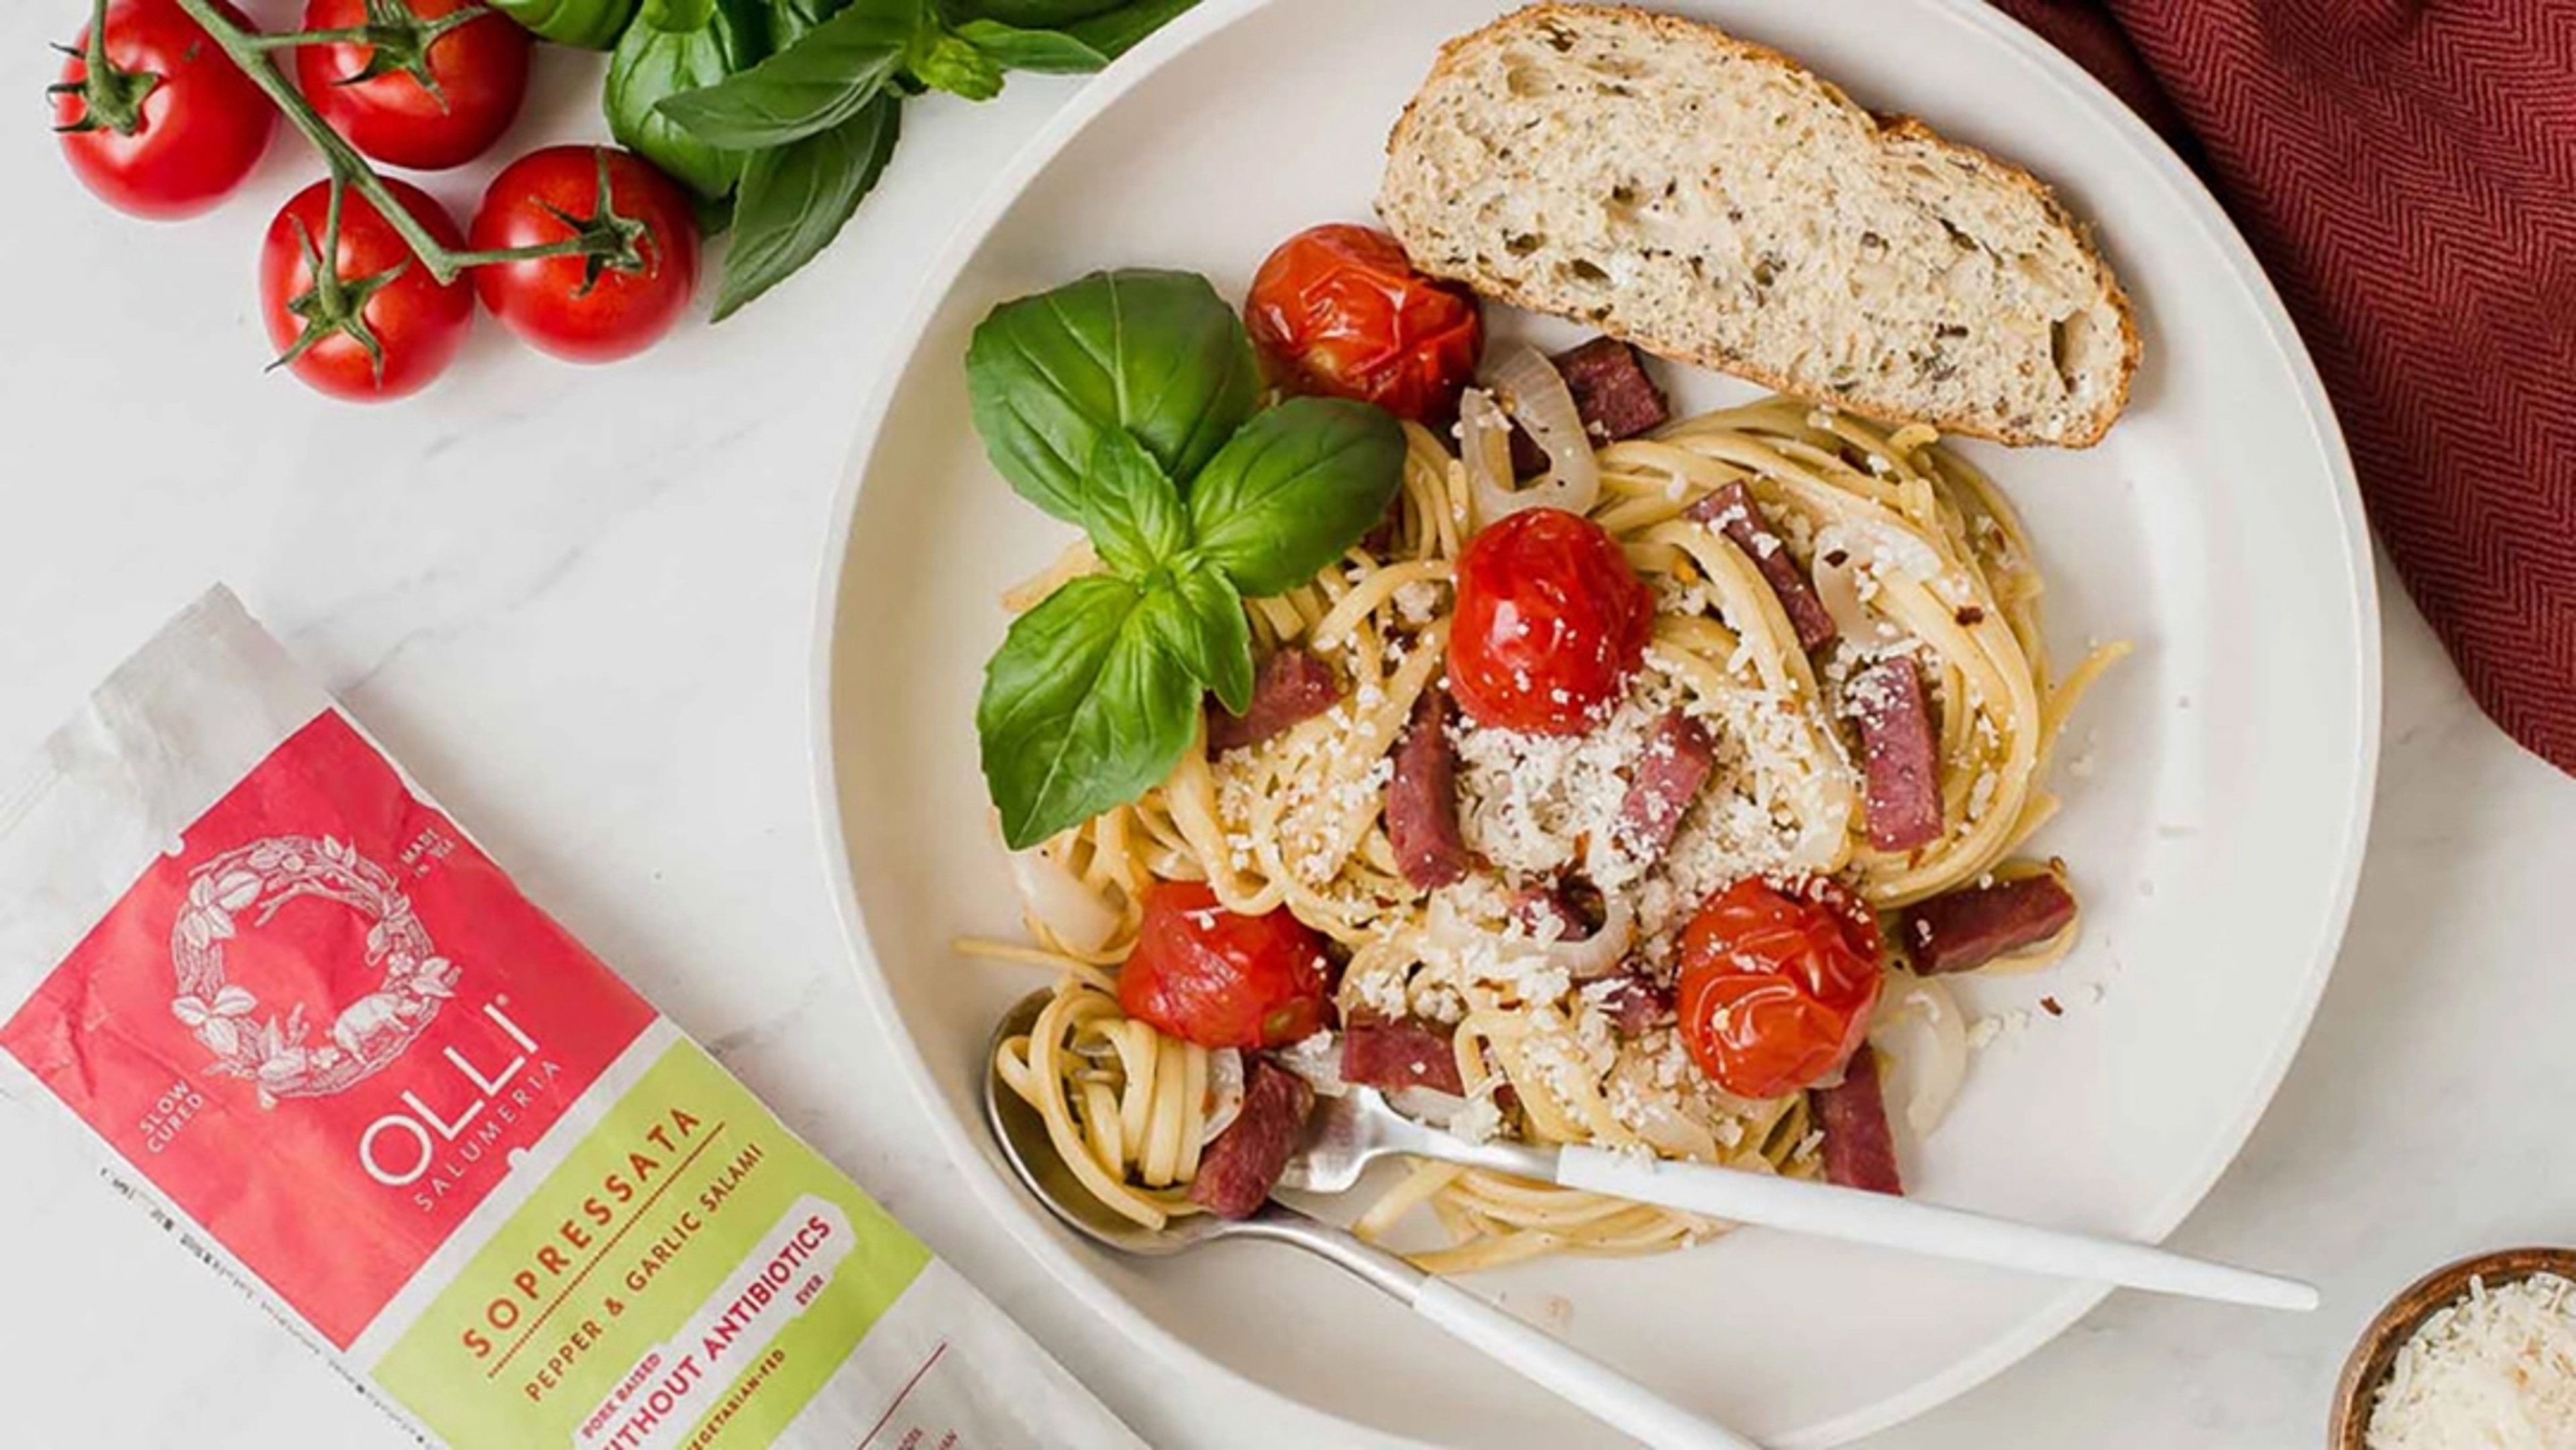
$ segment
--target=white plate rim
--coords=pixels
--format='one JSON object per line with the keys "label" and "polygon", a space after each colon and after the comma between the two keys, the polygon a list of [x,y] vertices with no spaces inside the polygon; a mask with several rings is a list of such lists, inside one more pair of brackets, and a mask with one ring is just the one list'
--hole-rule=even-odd
{"label": "white plate rim", "polygon": [[[866,927],[845,835],[833,723],[833,662],[847,556],[859,497],[889,412],[923,337],[978,249],[1021,194],[1078,135],[1146,78],[1239,20],[1287,0],[1201,0],[1200,4],[1111,65],[1045,123],[993,178],[944,240],[883,354],[887,362],[860,407],[819,564],[808,700],[816,813],[835,909],[853,957],[853,973],[908,1087],[973,1195],[1075,1300],[1167,1365],[1215,1377],[1243,1392],[1360,1430],[1331,1412],[1299,1402],[1218,1362],[1130,1307],[1068,1249],[1071,1241],[1021,1188],[991,1168],[972,1125],[951,1114],[918,1042],[905,1030]],[[1918,0],[2017,52],[2073,105],[2107,121],[2229,263],[2227,274],[2262,325],[2263,336],[2297,387],[2304,419],[2332,487],[2350,589],[2357,746],[2334,879],[2294,1018],[2208,1163],[2149,1213],[2150,1241],[2161,1242],[2190,1214],[2239,1156],[2302,1045],[2337,958],[2356,894],[2374,801],[2381,745],[2382,635],[2370,535],[2346,441],[2304,341],[2251,248],[2201,181],[2131,108],[2063,52],[1983,0]],[[1778,1450],[1842,1444],[1909,1420],[1976,1387],[2047,1344],[2109,1295],[2109,1285],[2072,1284],[2020,1327],[1909,1389],[1774,1442]]]}

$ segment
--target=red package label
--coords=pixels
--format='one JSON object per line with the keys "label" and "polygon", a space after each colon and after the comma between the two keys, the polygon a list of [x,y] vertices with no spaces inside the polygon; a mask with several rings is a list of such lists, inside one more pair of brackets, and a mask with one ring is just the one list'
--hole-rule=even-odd
{"label": "red package label", "polygon": [[0,1031],[1,1044],[168,1198],[343,1350],[508,1174],[514,1153],[535,1144],[655,1017],[654,1010],[534,905],[438,811],[415,798],[389,763],[336,712],[325,712],[284,742],[187,831],[179,854],[161,856]]}

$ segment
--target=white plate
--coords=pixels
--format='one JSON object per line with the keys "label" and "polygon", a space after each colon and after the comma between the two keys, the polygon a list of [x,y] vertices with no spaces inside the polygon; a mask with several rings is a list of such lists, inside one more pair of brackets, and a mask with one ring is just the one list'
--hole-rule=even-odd
{"label": "white plate", "polygon": [[[1703,0],[1674,5],[1805,58],[1876,110],[1908,112],[2030,165],[2096,225],[2137,304],[2148,351],[2131,411],[2099,448],[2081,454],[1974,449],[2026,511],[2052,582],[2051,629],[2068,658],[2089,638],[2130,638],[2139,649],[2080,711],[2060,776],[2068,807],[2042,843],[2066,856],[2089,903],[2083,947],[2052,976],[1979,986],[1987,1009],[2031,1015],[1976,1059],[1965,1094],[1910,1175],[1924,1196],[2072,1228],[2160,1239],[2198,1202],[2249,1133],[2297,1046],[2329,970],[2355,880],[2375,762],[2379,640],[2362,517],[2346,457],[2308,359],[2245,248],[2191,176],[2118,103],[2027,32],[1964,0],[1820,6],[1797,0]],[[1071,1242],[1004,1178],[975,1113],[988,1025],[1035,977],[951,954],[955,933],[1013,934],[1016,917],[979,779],[971,720],[981,666],[1006,624],[995,594],[1049,560],[1069,535],[1013,496],[986,465],[969,427],[961,361],[969,328],[994,303],[1105,266],[1196,268],[1236,296],[1270,245],[1308,223],[1369,217],[1385,133],[1442,41],[1508,8],[1494,0],[1213,0],[1084,92],[1001,180],[934,275],[863,429],[828,569],[815,714],[825,827],[862,971],[964,1176],[1073,1293],[1176,1368],[1209,1364],[1348,1420],[1453,1446],[1599,1444],[1606,1434],[1318,1264],[1256,1247],[1138,1267]],[[2058,1333],[2102,1291],[1750,1231],[1676,1257],[1536,1263],[1475,1281],[1521,1306],[1570,1306],[1570,1338],[1671,1396],[1784,1448],[1846,1441],[1954,1396]],[[1735,390],[1702,378],[1684,390],[1698,404]]]}

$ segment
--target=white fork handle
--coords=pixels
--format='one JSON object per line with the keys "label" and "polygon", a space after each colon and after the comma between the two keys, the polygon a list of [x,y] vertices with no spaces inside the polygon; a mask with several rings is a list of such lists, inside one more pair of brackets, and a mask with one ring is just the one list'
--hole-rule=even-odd
{"label": "white fork handle", "polygon": [[1721,1218],[2004,1268],[2276,1309],[2307,1311],[2317,1307],[2318,1293],[2310,1284],[2193,1258],[2137,1243],[2067,1232],[1898,1197],[1750,1172],[1635,1157],[1572,1145],[1559,1151],[1553,1177],[1558,1184]]}
{"label": "white fork handle", "polygon": [[1434,1276],[1422,1285],[1412,1307],[1426,1319],[1589,1413],[1657,1450],[1761,1450],[1758,1446],[1664,1400],[1642,1386],[1490,1303]]}

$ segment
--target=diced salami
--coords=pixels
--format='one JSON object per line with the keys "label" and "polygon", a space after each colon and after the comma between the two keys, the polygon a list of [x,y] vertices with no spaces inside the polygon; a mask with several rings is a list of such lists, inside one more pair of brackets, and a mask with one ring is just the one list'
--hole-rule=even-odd
{"label": "diced salami", "polygon": [[1963,887],[1909,906],[1903,912],[1899,937],[1917,972],[1924,975],[1973,971],[1999,957],[2047,942],[2066,930],[2077,917],[2077,900],[2053,871],[2036,875]]}
{"label": "diced salami", "polygon": [[1328,712],[1340,698],[1340,684],[1329,664],[1304,649],[1281,648],[1264,661],[1256,673],[1253,692],[1245,715],[1236,716],[1211,700],[1207,713],[1207,749],[1211,757],[1229,750],[1260,743],[1305,720]]}
{"label": "diced salami", "polygon": [[1944,830],[1943,807],[1937,767],[1937,743],[1918,665],[1911,656],[1899,655],[1876,662],[1851,679],[1845,700],[1861,734],[1865,777],[1865,813],[1870,843],[1883,852],[1908,852],[1938,839]]}
{"label": "diced salami", "polygon": [[1315,1096],[1304,1078],[1263,1058],[1253,1058],[1248,1065],[1242,1106],[1235,1120],[1204,1149],[1195,1178],[1187,1192],[1190,1199],[1226,1219],[1251,1217],[1263,1205],[1298,1145]]}
{"label": "diced salami", "polygon": [[1831,1183],[1894,1195],[1904,1193],[1873,1049],[1864,1044],[1855,1051],[1838,1086],[1811,1091],[1810,1098],[1823,1139],[1822,1150],[1826,1175]]}
{"label": "diced salami", "polygon": [[1609,979],[1597,1000],[1603,1011],[1610,1019],[1614,1032],[1623,1040],[1633,1040],[1658,1027],[1671,1025],[1675,1021],[1676,1003],[1674,991],[1641,972],[1633,970]]}
{"label": "diced salami", "polygon": [[[1603,335],[1549,359],[1566,382],[1587,432],[1597,445],[1637,436],[1663,425],[1670,417],[1669,401],[1644,368],[1636,350],[1627,343]],[[1511,440],[1514,473],[1525,476],[1545,470],[1549,461],[1544,451],[1523,431],[1515,427]]]}
{"label": "diced salami", "polygon": [[1546,471],[1551,463],[1550,457],[1527,431],[1516,425],[1510,430],[1509,441],[1511,467],[1516,478],[1528,478]]}
{"label": "diced salami", "polygon": [[1720,530],[1752,560],[1779,601],[1803,650],[1812,652],[1837,637],[1834,618],[1817,595],[1808,576],[1777,536],[1748,488],[1740,481],[1726,484],[1693,504],[1685,515]]}
{"label": "diced salami", "polygon": [[1602,441],[1615,441],[1641,435],[1665,424],[1671,416],[1668,399],[1646,371],[1637,349],[1618,339],[1602,335],[1550,358],[1565,379],[1589,432]]}
{"label": "diced salami", "polygon": [[1648,741],[1642,758],[1637,764],[1618,819],[1617,837],[1628,857],[1647,866],[1659,861],[1667,850],[1683,816],[1711,774],[1715,760],[1714,743],[1703,724],[1676,709],[1659,721]]}
{"label": "diced salami", "polygon": [[1342,1032],[1341,1078],[1345,1083],[1391,1091],[1415,1087],[1427,1088],[1463,1097],[1465,1089],[1456,1061],[1451,1028],[1417,1018],[1378,1019],[1353,1016]]}
{"label": "diced salami", "polygon": [[1416,702],[1408,728],[1396,748],[1394,769],[1387,789],[1386,812],[1388,836],[1406,881],[1427,891],[1451,884],[1464,877],[1469,859],[1458,824],[1454,748],[1449,736],[1450,706],[1447,695],[1435,688],[1426,690]]}

